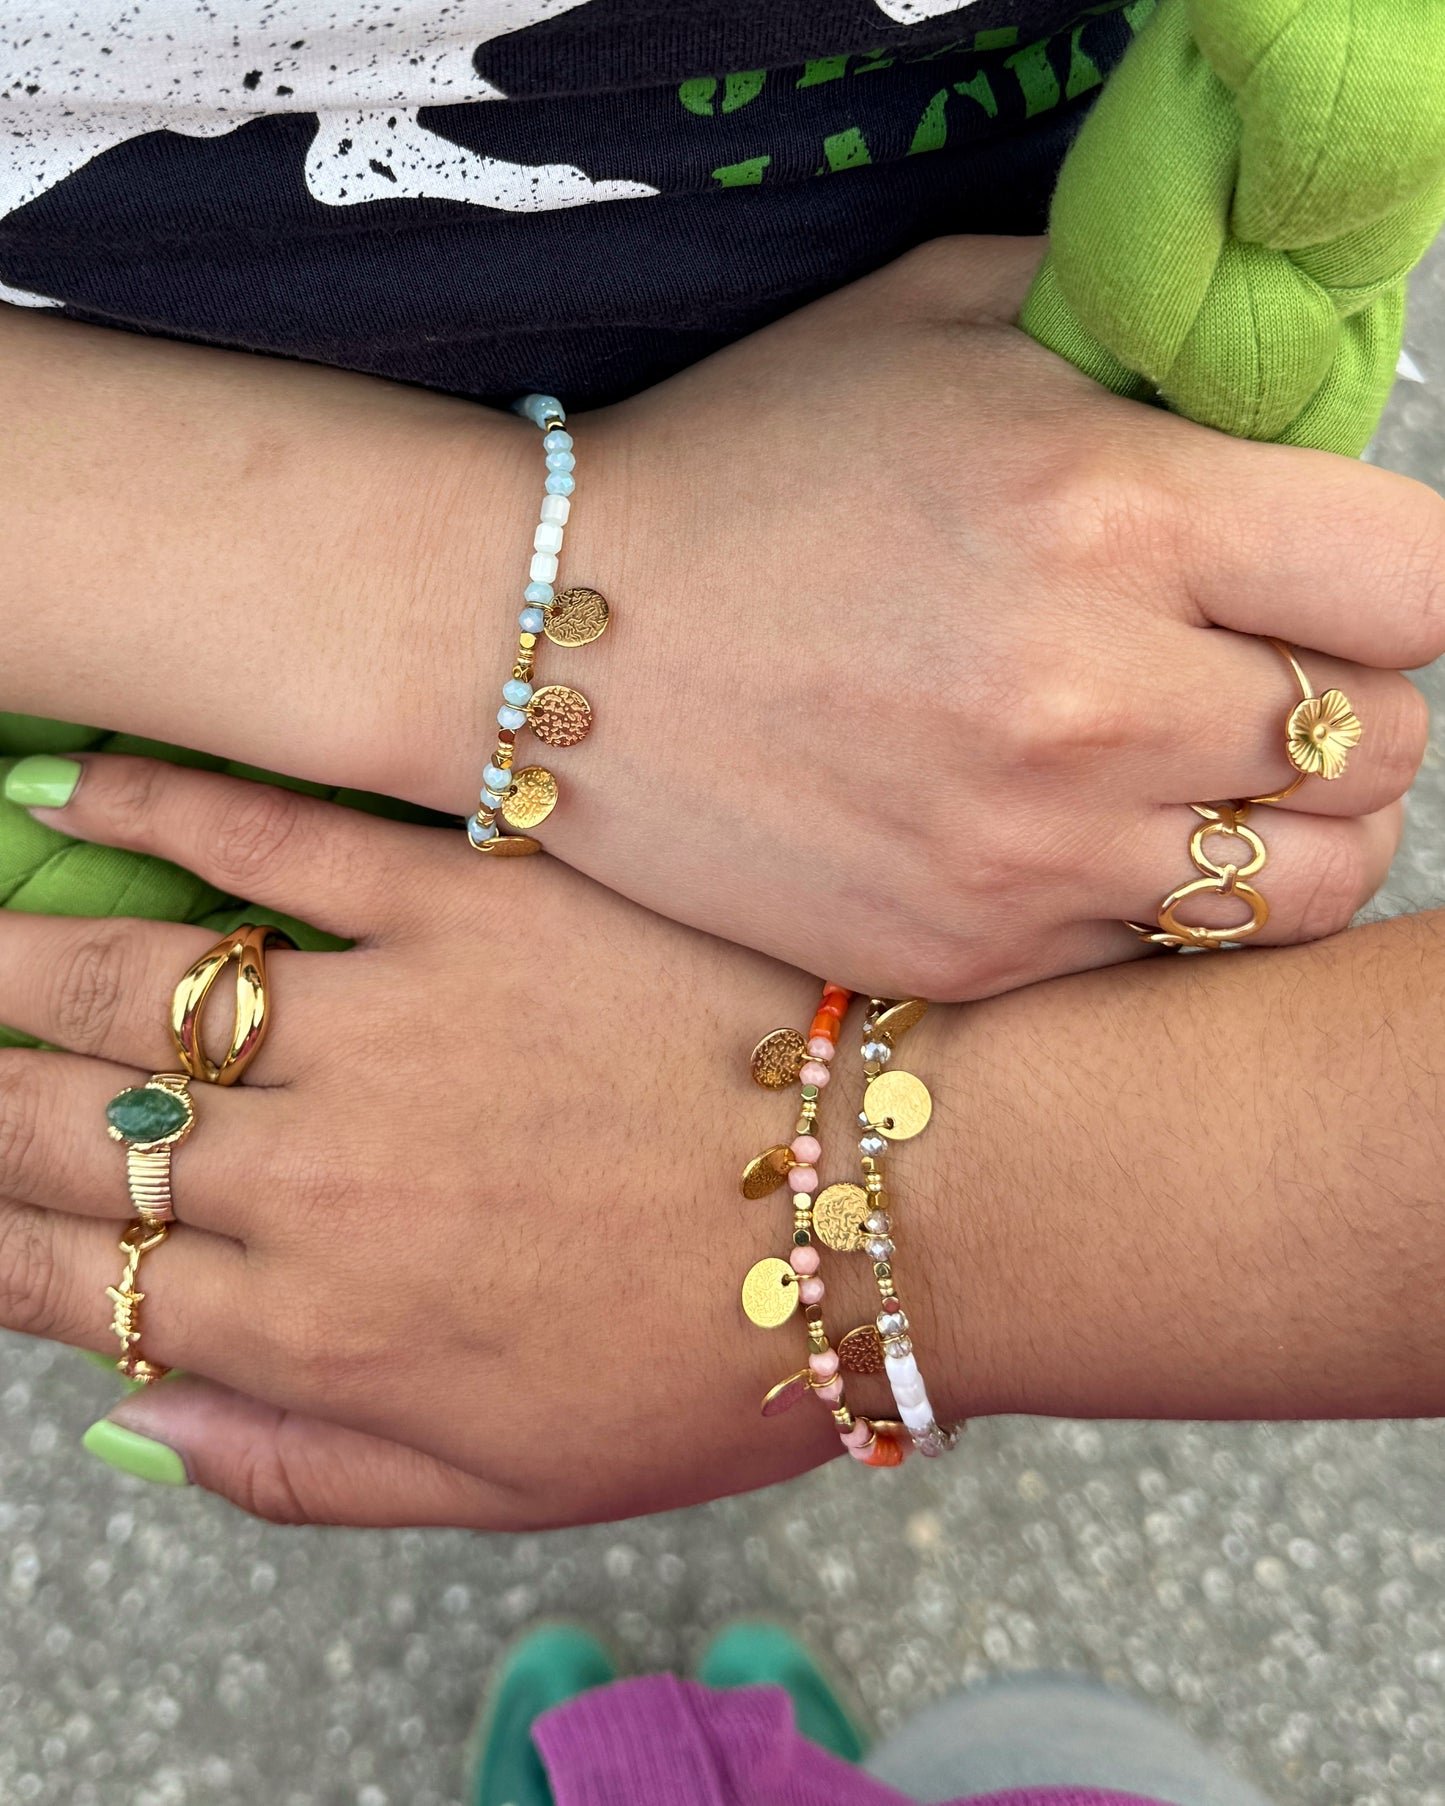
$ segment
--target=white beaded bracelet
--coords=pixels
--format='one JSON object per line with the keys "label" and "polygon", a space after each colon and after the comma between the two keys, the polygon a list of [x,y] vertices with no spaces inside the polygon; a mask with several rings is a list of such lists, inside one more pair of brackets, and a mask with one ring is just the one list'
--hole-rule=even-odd
{"label": "white beaded bracelet", "polygon": [[578,690],[566,685],[533,686],[535,654],[540,635],[561,646],[582,646],[598,638],[607,627],[611,612],[605,598],[594,589],[580,587],[557,592],[554,587],[575,484],[573,438],[565,429],[566,411],[555,397],[533,393],[520,398],[513,410],[542,430],[547,475],[522,610],[518,618],[519,640],[511,675],[503,686],[496,751],[484,771],[479,808],[465,823],[469,840],[476,851],[514,857],[542,850],[529,831],[549,817],[558,799],[558,784],[550,771],[538,765],[514,768],[516,735],[528,727],[541,742],[558,749],[578,744],[591,729],[592,706]]}

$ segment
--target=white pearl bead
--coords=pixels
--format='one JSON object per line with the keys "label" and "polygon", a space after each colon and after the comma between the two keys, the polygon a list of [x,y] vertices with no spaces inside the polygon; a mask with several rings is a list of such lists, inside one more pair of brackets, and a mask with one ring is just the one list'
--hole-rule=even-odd
{"label": "white pearl bead", "polygon": [[541,520],[565,525],[569,518],[571,506],[571,497],[558,495],[546,495],[541,506]]}
{"label": "white pearl bead", "polygon": [[534,546],[537,551],[555,553],[561,552],[563,540],[563,531],[560,524],[543,519],[538,525],[534,534]]}
{"label": "white pearl bead", "polygon": [[557,555],[553,552],[536,551],[529,566],[530,580],[538,582],[553,582],[558,574],[559,563]]}

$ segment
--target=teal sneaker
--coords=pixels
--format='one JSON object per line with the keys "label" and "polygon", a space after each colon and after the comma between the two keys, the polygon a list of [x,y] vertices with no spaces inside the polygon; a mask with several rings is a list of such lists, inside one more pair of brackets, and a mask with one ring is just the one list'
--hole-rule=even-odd
{"label": "teal sneaker", "polygon": [[708,1686],[723,1689],[762,1684],[780,1685],[792,1700],[798,1731],[811,1741],[848,1762],[858,1763],[866,1752],[866,1744],[807,1648],[781,1626],[763,1621],[744,1621],[724,1629],[706,1648],[697,1678]]}
{"label": "teal sneaker", "polygon": [[616,1668],[606,1649],[588,1633],[567,1624],[539,1626],[514,1646],[504,1660],[489,1690],[468,1799],[470,1806],[553,1806],[553,1797],[543,1764],[532,1742],[531,1729],[538,1715],[591,1689],[609,1684],[616,1678]]}

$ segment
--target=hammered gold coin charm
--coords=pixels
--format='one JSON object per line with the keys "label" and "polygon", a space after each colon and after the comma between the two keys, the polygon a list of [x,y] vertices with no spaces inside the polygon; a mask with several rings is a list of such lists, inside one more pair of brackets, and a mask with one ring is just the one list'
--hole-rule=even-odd
{"label": "hammered gold coin charm", "polygon": [[761,1415],[766,1418],[780,1415],[790,1410],[810,1392],[812,1378],[810,1369],[805,1368],[793,1374],[770,1389],[762,1402]]}
{"label": "hammered gold coin charm", "polygon": [[908,1072],[894,1070],[881,1073],[869,1082],[864,1093],[864,1111],[870,1124],[878,1133],[891,1140],[908,1140],[921,1133],[929,1121],[932,1109],[931,1095],[922,1081]]}
{"label": "hammered gold coin charm", "polygon": [[550,685],[537,689],[527,707],[528,725],[539,740],[554,748],[566,748],[580,743],[591,730],[593,714],[590,703],[579,691],[567,685]]}
{"label": "hammered gold coin charm", "polygon": [[799,1301],[798,1278],[787,1261],[777,1257],[764,1257],[749,1270],[742,1284],[741,1297],[744,1311],[751,1322],[761,1328],[776,1328],[785,1324],[796,1311]]}
{"label": "hammered gold coin charm", "polygon": [[807,1057],[805,1037],[796,1029],[784,1028],[770,1032],[755,1047],[750,1058],[751,1076],[759,1086],[772,1090],[784,1089],[796,1081],[801,1067]]}
{"label": "hammered gold coin charm", "polygon": [[499,835],[479,845],[470,843],[475,851],[496,857],[518,857],[541,852],[541,843],[524,835]]}
{"label": "hammered gold coin charm", "polygon": [[813,1203],[812,1222],[814,1233],[827,1247],[837,1252],[853,1252],[862,1248],[864,1239],[863,1223],[871,1208],[865,1188],[857,1184],[843,1182],[830,1185],[817,1193]]}
{"label": "hammered gold coin charm", "polygon": [[871,1018],[875,1035],[882,1037],[897,1036],[916,1026],[926,1012],[928,1006],[926,1001],[921,999],[907,999],[882,1008],[880,1012]]}
{"label": "hammered gold coin charm", "polygon": [[873,1324],[864,1324],[850,1331],[838,1342],[837,1349],[841,1370],[856,1375],[870,1375],[885,1372],[885,1355],[881,1336]]}
{"label": "hammered gold coin charm", "polygon": [[607,601],[598,591],[584,587],[576,587],[561,591],[544,609],[544,633],[554,644],[574,647],[587,644],[599,638],[609,625],[610,611]]}
{"label": "hammered gold coin charm", "polygon": [[751,1160],[744,1169],[741,1181],[741,1190],[744,1197],[754,1201],[769,1195],[785,1182],[792,1159],[790,1148],[776,1144]]}
{"label": "hammered gold coin charm", "polygon": [[505,794],[500,813],[510,827],[525,830],[538,826],[550,815],[558,800],[558,790],[555,778],[550,772],[539,766],[531,766],[513,772],[511,785]]}

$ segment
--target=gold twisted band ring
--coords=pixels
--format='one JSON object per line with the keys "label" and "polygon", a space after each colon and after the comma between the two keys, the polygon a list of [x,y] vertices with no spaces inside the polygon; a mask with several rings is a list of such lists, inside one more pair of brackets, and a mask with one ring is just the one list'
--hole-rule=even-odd
{"label": "gold twisted band ring", "polygon": [[[1189,857],[1202,876],[1173,889],[1160,905],[1154,926],[1130,921],[1125,925],[1149,944],[1181,951],[1210,951],[1232,948],[1258,933],[1269,921],[1269,905],[1259,889],[1250,882],[1265,866],[1268,854],[1260,834],[1247,823],[1252,807],[1283,802],[1313,774],[1332,781],[1344,772],[1349,752],[1361,739],[1363,727],[1342,690],[1330,689],[1317,696],[1294,651],[1286,643],[1272,638],[1268,642],[1289,665],[1303,694],[1286,719],[1285,752],[1298,775],[1283,789],[1234,803],[1191,804],[1201,821],[1190,836]],[[1200,895],[1236,896],[1251,911],[1248,920],[1227,928],[1211,928],[1180,921],[1178,909],[1188,898]],[[1244,842],[1249,856],[1243,861],[1215,861],[1206,849],[1214,835]]]}
{"label": "gold twisted band ring", "polygon": [[[171,1034],[182,1067],[194,1079],[227,1087],[237,1082],[260,1049],[268,1026],[265,953],[270,943],[295,948],[291,938],[271,925],[243,924],[193,964],[176,987],[171,1004]],[[235,1021],[229,1047],[218,1065],[207,1057],[201,1038],[201,1021],[207,996],[226,967],[235,964]]]}
{"label": "gold twisted band ring", "polygon": [[[128,1190],[136,1218],[119,1240],[125,1263],[120,1283],[105,1292],[112,1305],[112,1327],[120,1343],[119,1371],[144,1385],[163,1377],[167,1369],[140,1356],[140,1307],[146,1296],[137,1283],[142,1259],[164,1243],[176,1222],[171,1183],[172,1153],[195,1127],[195,1108],[189,1088],[193,1080],[226,1087],[238,1081],[262,1044],[269,1021],[265,968],[265,950],[272,941],[294,947],[293,941],[273,927],[242,924],[188,969],[172,993],[170,1031],[183,1071],[154,1074],[146,1083],[123,1090],[106,1106],[107,1133],[126,1148]],[[218,977],[232,963],[236,968],[235,1018],[228,1051],[218,1065],[203,1050],[201,1021],[206,1001]]]}

